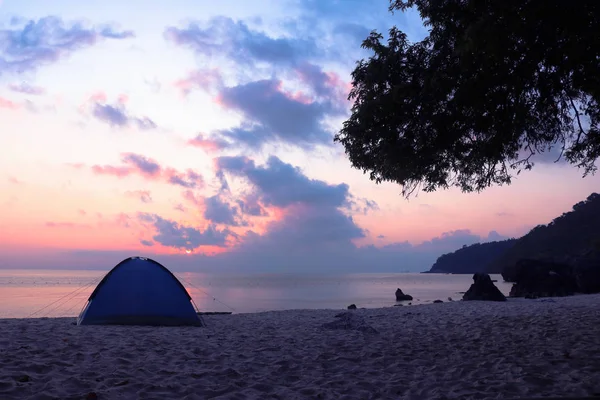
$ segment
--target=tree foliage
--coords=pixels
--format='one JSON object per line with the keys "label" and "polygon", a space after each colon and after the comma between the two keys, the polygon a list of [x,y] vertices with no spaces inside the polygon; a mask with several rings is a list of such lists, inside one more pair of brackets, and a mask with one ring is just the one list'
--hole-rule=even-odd
{"label": "tree foliage", "polygon": [[359,61],[352,74],[353,87],[348,98],[353,101],[352,114],[334,139],[343,144],[353,166],[366,172],[377,182],[389,181],[401,184],[407,197],[417,188],[427,191],[457,186],[464,191],[479,191],[493,185],[509,184],[514,175],[533,166],[532,155],[559,148],[561,157],[583,169],[584,176],[596,171],[595,162],[600,154],[600,0],[584,0],[572,2],[552,0],[490,1],[461,0],[391,0],[390,12],[416,7],[430,33],[421,42],[411,43],[404,32],[395,27],[391,28],[387,39],[375,31],[363,42],[363,47],[373,52],[371,58]]}

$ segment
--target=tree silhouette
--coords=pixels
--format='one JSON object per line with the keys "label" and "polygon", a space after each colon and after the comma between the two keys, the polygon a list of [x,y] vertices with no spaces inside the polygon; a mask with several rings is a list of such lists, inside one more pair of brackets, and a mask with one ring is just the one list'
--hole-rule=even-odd
{"label": "tree silhouette", "polygon": [[352,113],[334,140],[342,143],[354,167],[370,173],[370,178],[376,182],[389,181],[401,184],[403,195],[407,197],[416,189],[428,191],[455,186],[466,192],[482,190],[492,185],[510,184],[514,175],[533,167],[532,155],[555,150],[570,163],[582,168],[584,176],[596,171],[594,163],[600,154],[600,0],[582,0],[575,3],[555,0],[487,1],[463,0],[391,0],[390,12],[416,7],[430,33],[421,42],[409,43],[406,34],[395,27],[390,29],[388,40],[374,30],[362,45],[374,53],[369,59],[359,61],[352,74],[353,84],[349,97],[353,102]]}

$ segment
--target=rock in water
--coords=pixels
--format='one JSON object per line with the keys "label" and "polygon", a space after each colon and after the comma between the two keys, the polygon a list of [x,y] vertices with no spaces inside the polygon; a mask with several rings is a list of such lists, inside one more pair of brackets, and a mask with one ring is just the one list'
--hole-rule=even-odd
{"label": "rock in water", "polygon": [[347,309],[350,310],[356,310],[357,308],[358,307],[354,304],[352,304],[348,306]]}
{"label": "rock in water", "polygon": [[396,293],[395,291],[396,301],[407,301],[413,300],[413,297],[411,296],[412,295],[404,294],[400,288],[397,288]]}
{"label": "rock in water", "polygon": [[474,282],[463,296],[463,300],[468,301],[472,300],[493,301],[506,301],[506,297],[502,293],[494,284],[488,274],[484,273],[476,273],[473,277]]}

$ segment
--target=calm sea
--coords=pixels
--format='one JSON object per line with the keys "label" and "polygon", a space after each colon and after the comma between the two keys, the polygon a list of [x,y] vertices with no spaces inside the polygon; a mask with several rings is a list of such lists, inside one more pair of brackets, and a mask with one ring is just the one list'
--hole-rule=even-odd
{"label": "calm sea", "polygon": [[[359,307],[374,308],[395,305],[395,291],[398,287],[415,298],[413,304],[429,303],[437,299],[447,301],[449,296],[457,301],[472,283],[472,275],[423,274],[415,273],[324,274],[210,274],[185,272],[175,274],[185,286],[201,311],[230,311],[241,313],[291,309],[340,309],[354,303]],[[77,316],[95,287],[107,271],[37,270],[0,270],[0,318],[47,317]],[[499,275],[492,277],[502,292],[508,294],[510,287]]]}

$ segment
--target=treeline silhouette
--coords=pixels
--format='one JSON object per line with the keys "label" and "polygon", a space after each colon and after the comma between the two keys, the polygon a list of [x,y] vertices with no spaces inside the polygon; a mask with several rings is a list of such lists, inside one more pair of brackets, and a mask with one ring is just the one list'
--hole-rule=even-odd
{"label": "treeline silhouette", "polygon": [[462,273],[473,273],[477,272],[500,273],[506,268],[512,268],[520,259],[536,259],[552,261],[570,264],[579,257],[593,250],[600,250],[600,194],[592,193],[587,199],[574,205],[571,211],[564,213],[546,225],[538,225],[521,238],[466,246],[452,253],[442,255],[437,260],[429,272]]}
{"label": "treeline silhouette", "polygon": [[497,241],[485,243],[477,243],[469,246],[465,245],[462,248],[451,253],[445,254],[439,257],[428,272],[437,273],[471,274],[486,271],[488,265],[502,255],[516,243],[518,239],[510,239],[502,241]]}

